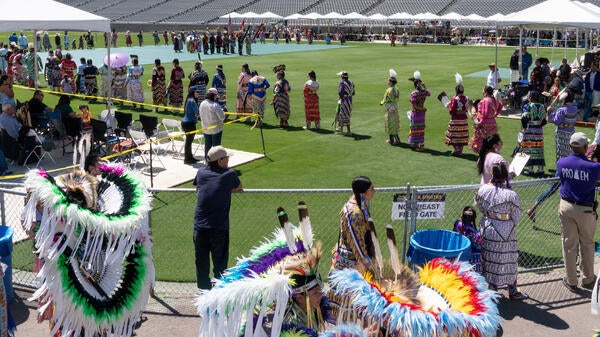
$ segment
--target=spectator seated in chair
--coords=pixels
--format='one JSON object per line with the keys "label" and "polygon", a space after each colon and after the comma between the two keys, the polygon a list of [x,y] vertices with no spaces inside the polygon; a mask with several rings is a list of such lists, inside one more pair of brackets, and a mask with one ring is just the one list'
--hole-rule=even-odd
{"label": "spectator seated in chair", "polygon": [[[0,116],[0,126],[5,134],[3,138],[4,142],[4,148],[7,149],[12,148],[17,152],[8,158],[13,158],[17,160],[19,165],[23,164],[24,160],[27,156],[28,152],[32,151],[38,143],[36,136],[35,131],[29,127],[25,126],[16,118],[15,111],[15,106],[11,104],[5,103],[2,107],[3,112]],[[15,143],[7,144],[9,142],[13,142]]]}
{"label": "spectator seated in chair", "polygon": [[29,112],[31,119],[31,127],[35,129],[36,128],[48,128],[48,118],[47,114],[53,112],[53,108],[48,106],[42,102],[44,97],[44,93],[39,90],[35,90],[32,98],[29,102]]}

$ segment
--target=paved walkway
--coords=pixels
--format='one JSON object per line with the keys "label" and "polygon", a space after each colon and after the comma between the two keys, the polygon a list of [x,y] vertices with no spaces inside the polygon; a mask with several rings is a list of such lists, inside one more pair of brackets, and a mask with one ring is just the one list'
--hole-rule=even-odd
{"label": "paved walkway", "polygon": [[[529,294],[531,299],[521,302],[511,301],[503,297],[499,302],[499,310],[504,320],[496,337],[577,337],[592,336],[595,330],[600,327],[600,316],[592,316],[590,312],[590,291],[582,290],[577,294],[570,293],[562,284],[563,268],[549,271],[524,273],[519,276],[520,288]],[[149,301],[142,324],[136,331],[136,336],[145,337],[171,336],[192,337],[198,336],[200,319],[195,313],[193,305],[193,296],[175,298],[158,294]],[[15,300],[10,306],[18,325],[17,337],[48,337],[48,325],[36,323],[35,304],[25,300],[31,295],[31,290],[17,287]],[[600,259],[596,258],[596,271],[600,268]],[[500,293],[506,295],[506,290],[500,290]]]}

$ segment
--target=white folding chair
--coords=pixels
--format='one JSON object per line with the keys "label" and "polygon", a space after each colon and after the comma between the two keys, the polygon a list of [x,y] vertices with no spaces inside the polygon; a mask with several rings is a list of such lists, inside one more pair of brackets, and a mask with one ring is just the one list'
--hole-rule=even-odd
{"label": "white folding chair", "polygon": [[164,169],[166,167],[158,154],[158,151],[160,147],[159,143],[155,141],[155,138],[151,139],[147,138],[145,132],[132,129],[130,128],[129,133],[133,142],[137,149],[133,152],[139,154],[132,160],[137,161],[137,157],[141,159],[144,165],[150,165],[150,155],[152,155],[153,161],[157,160]]}
{"label": "white folding chair", "polygon": [[[173,119],[166,118],[162,120],[162,124],[164,132],[166,132],[169,138],[169,143],[174,157],[181,157],[183,152],[184,145],[185,139],[185,134],[181,128],[181,121]],[[181,141],[181,145],[178,147],[176,141]]]}
{"label": "white folding chair", "polygon": [[51,153],[52,148],[48,148],[48,146],[54,147],[54,143],[52,141],[46,140],[46,143],[34,130],[30,130],[28,135],[35,137],[36,144],[34,148],[30,152],[25,159],[23,165],[29,169],[32,168],[28,164],[30,159],[35,159],[35,168],[37,168],[41,162],[46,156],[50,158],[53,163],[56,163]]}

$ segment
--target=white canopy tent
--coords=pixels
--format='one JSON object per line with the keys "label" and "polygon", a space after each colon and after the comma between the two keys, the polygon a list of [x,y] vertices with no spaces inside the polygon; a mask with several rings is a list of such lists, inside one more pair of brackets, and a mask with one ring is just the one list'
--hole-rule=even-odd
{"label": "white canopy tent", "polygon": [[454,12],[450,12],[450,13],[445,14],[440,17],[441,20],[456,21],[460,21],[464,19],[464,16]]}
{"label": "white canopy tent", "polygon": [[110,32],[110,19],[105,18],[52,0],[27,0],[13,3],[4,10],[0,12],[0,31],[29,30],[62,30],[83,31]]}
{"label": "white canopy tent", "polygon": [[[0,31],[29,30],[33,30],[34,42],[36,39],[37,31],[42,30],[62,30],[81,31],[110,32],[110,19],[99,16],[52,0],[28,0],[26,1],[16,2],[11,5],[9,10],[0,11]],[[36,77],[38,72],[37,65],[34,61]],[[37,43],[34,43],[35,52],[37,55]],[[110,56],[110,45],[107,52]],[[35,83],[37,89],[37,77]]]}
{"label": "white canopy tent", "polygon": [[437,15],[429,12],[424,12],[426,13],[421,13],[417,14],[412,17],[415,20],[425,20],[427,21],[438,20],[441,18]]}
{"label": "white canopy tent", "polygon": [[598,28],[600,25],[600,18],[599,14],[581,3],[569,0],[548,0],[518,12],[507,15],[504,19],[498,21],[498,26],[518,26],[528,29],[550,29],[560,27]]}
{"label": "white canopy tent", "polygon": [[385,21],[389,18],[383,14],[377,13],[367,17],[371,20],[376,21]]}
{"label": "white canopy tent", "polygon": [[400,12],[402,13],[397,13],[393,14],[388,17],[388,20],[411,20],[413,17],[413,15],[405,12]]}
{"label": "white canopy tent", "polygon": [[357,20],[367,20],[370,18],[366,16],[356,12],[352,12],[342,16],[346,19]]}
{"label": "white canopy tent", "polygon": [[283,17],[277,14],[273,13],[269,11],[259,14],[260,19],[261,18],[270,19],[282,19]]}
{"label": "white canopy tent", "polygon": [[242,15],[236,12],[233,12],[220,16],[220,18],[225,19],[231,18],[232,19],[241,18],[242,16]]}

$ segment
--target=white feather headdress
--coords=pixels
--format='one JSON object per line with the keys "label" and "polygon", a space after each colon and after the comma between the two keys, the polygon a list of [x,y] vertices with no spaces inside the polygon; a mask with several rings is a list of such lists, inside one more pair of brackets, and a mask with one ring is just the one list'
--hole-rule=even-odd
{"label": "white feather headdress", "polygon": [[413,79],[417,80],[421,80],[421,75],[420,71],[416,70],[418,71],[415,71],[413,75]]}
{"label": "white feather headdress", "polygon": [[457,85],[461,85],[463,81],[461,74],[457,73],[455,75],[455,80]]}
{"label": "white feather headdress", "polygon": [[397,78],[397,74],[395,70],[390,68],[389,71],[389,77],[392,78]]}

